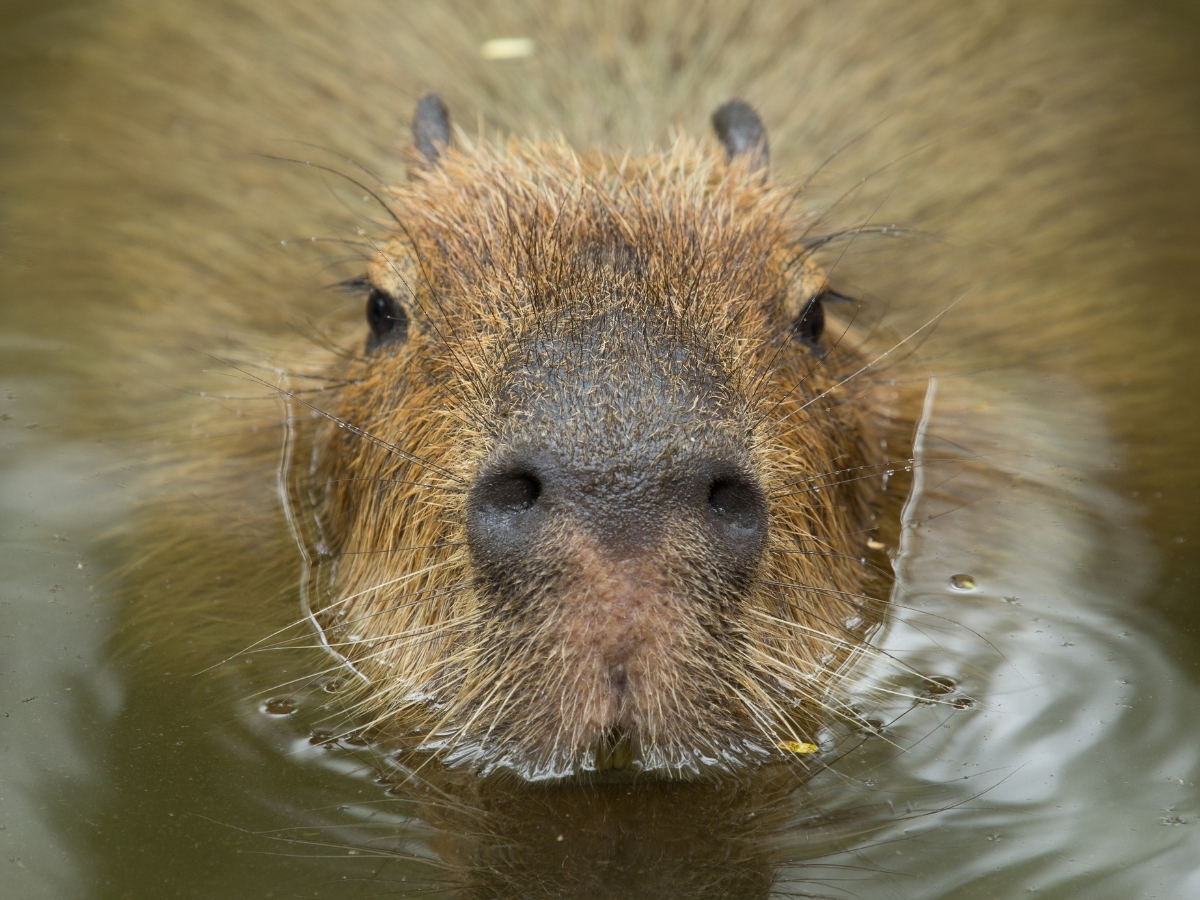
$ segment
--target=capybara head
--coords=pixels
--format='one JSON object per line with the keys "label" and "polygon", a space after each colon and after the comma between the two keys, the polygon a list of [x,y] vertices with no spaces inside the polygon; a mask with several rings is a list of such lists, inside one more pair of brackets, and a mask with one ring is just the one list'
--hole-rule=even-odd
{"label": "capybara head", "polygon": [[880,455],[868,391],[853,378],[862,363],[824,318],[829,280],[811,259],[813,218],[797,210],[797,189],[770,180],[765,129],[751,106],[733,100],[712,117],[719,142],[679,142],[659,155],[637,158],[577,153],[561,142],[455,143],[444,106],[431,94],[417,107],[408,181],[383,195],[396,225],[357,287],[367,294],[366,352],[347,360],[319,406],[306,480],[324,561],[312,605],[323,639],[360,676],[361,702],[379,727],[435,750],[448,762],[542,778],[616,767],[675,776],[744,766],[813,740],[833,682],[878,618],[878,605],[864,595],[864,549]]}

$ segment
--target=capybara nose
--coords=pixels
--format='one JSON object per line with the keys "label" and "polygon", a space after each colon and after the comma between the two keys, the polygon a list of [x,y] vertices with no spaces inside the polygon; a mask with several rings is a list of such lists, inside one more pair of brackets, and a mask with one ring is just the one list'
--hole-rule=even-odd
{"label": "capybara nose", "polygon": [[756,478],[733,460],[710,456],[657,459],[639,471],[621,463],[598,467],[579,467],[551,452],[510,453],[495,465],[485,467],[470,489],[467,506],[468,540],[474,559],[488,567],[538,554],[539,542],[560,542],[569,534],[586,534],[589,540],[620,556],[639,555],[657,545],[664,537],[692,544],[713,562],[722,564],[730,574],[749,571],[758,560],[767,536],[768,514],[765,495]]}

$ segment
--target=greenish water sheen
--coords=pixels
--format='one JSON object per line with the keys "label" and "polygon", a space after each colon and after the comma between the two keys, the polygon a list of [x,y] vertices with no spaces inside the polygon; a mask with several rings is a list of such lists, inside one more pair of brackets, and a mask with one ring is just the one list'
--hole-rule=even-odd
{"label": "greenish water sheen", "polygon": [[[1138,413],[1068,367],[1038,373],[990,358],[968,377],[939,377],[926,395],[911,499],[905,509],[892,620],[849,681],[860,720],[828,730],[804,783],[785,771],[761,771],[721,785],[607,781],[578,787],[483,783],[394,756],[368,736],[346,733],[335,674],[279,688],[311,670],[312,656],[299,649],[170,665],[171,654],[115,634],[131,588],[105,535],[132,514],[134,485],[155,432],[109,413],[140,397],[109,362],[122,348],[93,338],[88,310],[118,305],[126,285],[95,282],[94,295],[78,290],[91,259],[77,260],[68,245],[53,265],[20,223],[86,217],[88,204],[36,206],[53,192],[61,147],[79,139],[57,105],[58,92],[106,52],[96,38],[107,4],[10,4],[0,11],[0,154],[40,179],[0,199],[0,893],[15,898],[583,897],[1092,898],[1200,898],[1200,614],[1195,583],[1200,566],[1197,371],[1164,374],[1145,394],[1170,423],[1137,441]],[[1190,359],[1200,350],[1187,260],[1146,275],[1156,288],[1142,313],[1145,329],[1171,323],[1163,357]],[[1195,89],[1196,19],[1189,9],[1165,7],[1159,26],[1178,32],[1178,84]],[[238,590],[233,573],[253,576],[253,558],[232,563],[212,592]],[[1160,221],[1160,236],[1194,233],[1195,218]],[[243,605],[268,607],[274,585],[260,581]],[[263,613],[260,638],[295,614],[284,609]],[[185,646],[205,623],[182,622],[174,632]],[[190,386],[206,362],[180,357]],[[34,144],[31,135],[61,135],[61,146]],[[70,292],[54,288],[57,269],[70,273]],[[1163,130],[1188,141],[1187,122]],[[215,130],[193,140],[233,141]]]}

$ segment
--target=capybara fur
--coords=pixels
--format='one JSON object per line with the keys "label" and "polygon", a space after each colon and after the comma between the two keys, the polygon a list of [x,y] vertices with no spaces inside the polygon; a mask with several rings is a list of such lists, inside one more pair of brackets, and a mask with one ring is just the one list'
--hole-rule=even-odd
{"label": "capybara fur", "polygon": [[[812,743],[834,678],[879,618],[879,603],[864,591],[873,500],[887,464],[868,365],[844,327],[823,331],[829,281],[809,257],[825,238],[798,204],[795,184],[774,182],[759,164],[766,151],[739,152],[726,131],[726,147],[687,140],[645,158],[578,153],[563,142],[444,145],[382,198],[397,226],[361,282],[371,322],[367,350],[340,363],[318,406],[309,480],[326,552],[337,560],[315,612],[326,641],[359,672],[377,725],[415,727],[450,754],[542,773],[627,765],[665,773],[772,758],[786,742]],[[759,124],[751,107],[735,101],[721,108]]]}

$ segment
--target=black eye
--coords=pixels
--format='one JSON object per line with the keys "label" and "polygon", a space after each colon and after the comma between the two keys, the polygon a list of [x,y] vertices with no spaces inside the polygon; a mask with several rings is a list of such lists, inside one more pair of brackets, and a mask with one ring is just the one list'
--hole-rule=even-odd
{"label": "black eye", "polygon": [[407,337],[408,320],[404,309],[394,297],[372,286],[369,292],[366,308],[366,315],[371,332],[367,341],[367,351],[371,352],[384,345],[403,341]]}
{"label": "black eye", "polygon": [[792,334],[795,338],[815,346],[823,334],[825,323],[825,314],[822,300],[823,294],[819,294],[810,300],[793,325]]}

